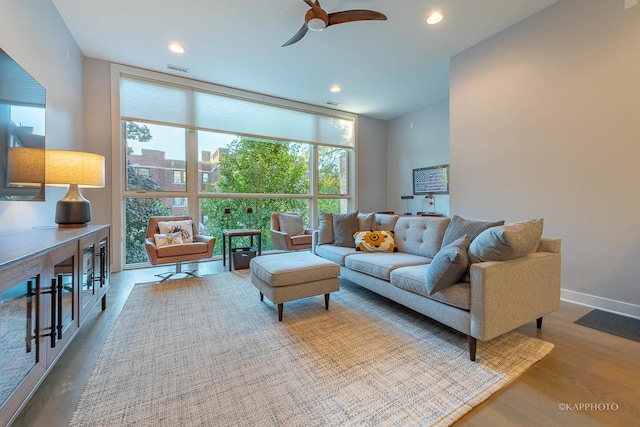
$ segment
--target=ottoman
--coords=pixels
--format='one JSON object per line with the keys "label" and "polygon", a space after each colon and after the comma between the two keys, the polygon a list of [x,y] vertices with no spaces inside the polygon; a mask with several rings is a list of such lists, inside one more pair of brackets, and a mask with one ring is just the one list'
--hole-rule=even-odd
{"label": "ottoman", "polygon": [[325,298],[325,309],[328,310],[330,293],[340,289],[338,276],[340,272],[339,265],[305,251],[260,256],[253,258],[250,263],[250,281],[260,292],[260,298],[263,302],[265,296],[278,307],[278,320],[282,321],[284,302],[291,301],[308,297],[324,294]]}

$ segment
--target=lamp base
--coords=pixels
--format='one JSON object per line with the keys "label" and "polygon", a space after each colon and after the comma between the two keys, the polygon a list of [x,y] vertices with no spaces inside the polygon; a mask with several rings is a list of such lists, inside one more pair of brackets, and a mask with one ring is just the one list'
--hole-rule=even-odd
{"label": "lamp base", "polygon": [[57,202],[56,207],[55,222],[61,227],[80,227],[87,226],[87,223],[91,221],[91,211],[90,202],[86,200],[70,201],[61,200]]}

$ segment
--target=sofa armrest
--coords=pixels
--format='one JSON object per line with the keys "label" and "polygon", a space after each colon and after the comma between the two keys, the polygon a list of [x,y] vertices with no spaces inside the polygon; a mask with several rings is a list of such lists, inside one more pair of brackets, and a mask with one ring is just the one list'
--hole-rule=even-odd
{"label": "sofa armrest", "polygon": [[317,229],[312,231],[312,242],[311,253],[315,255],[317,255],[316,252],[316,247],[318,243],[319,235],[319,229],[318,231]]}
{"label": "sofa armrest", "polygon": [[561,260],[561,253],[537,252],[513,260],[494,262],[473,263],[470,268],[470,288],[471,336],[481,340],[487,340],[517,328],[524,324],[557,310],[560,302]]}
{"label": "sofa armrest", "polygon": [[271,229],[270,231],[272,243],[274,249],[290,251],[292,250],[292,242],[290,237],[288,233],[283,232]]}

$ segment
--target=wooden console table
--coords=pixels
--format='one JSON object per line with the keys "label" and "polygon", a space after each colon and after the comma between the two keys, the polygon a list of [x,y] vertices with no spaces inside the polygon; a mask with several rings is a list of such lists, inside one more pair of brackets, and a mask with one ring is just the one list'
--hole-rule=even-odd
{"label": "wooden console table", "polygon": [[100,300],[102,309],[106,309],[106,294],[109,284],[110,227],[106,225],[92,225],[80,228],[38,227],[1,234],[2,250],[0,254],[0,330],[4,332],[0,336],[0,425],[7,425],[11,422],[75,336],[87,315]]}

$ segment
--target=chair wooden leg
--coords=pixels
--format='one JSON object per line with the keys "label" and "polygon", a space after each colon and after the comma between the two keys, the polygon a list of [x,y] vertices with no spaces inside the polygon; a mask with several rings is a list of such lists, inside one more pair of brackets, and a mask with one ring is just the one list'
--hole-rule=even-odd
{"label": "chair wooden leg", "polygon": [[325,305],[325,309],[327,310],[329,309],[329,305],[330,295],[329,293],[325,294],[324,293]]}
{"label": "chair wooden leg", "polygon": [[476,355],[477,339],[469,335],[468,338],[469,354],[471,362],[476,360]]}
{"label": "chair wooden leg", "polygon": [[283,303],[281,303],[277,305],[278,309],[278,320],[281,321],[282,321],[283,315]]}

